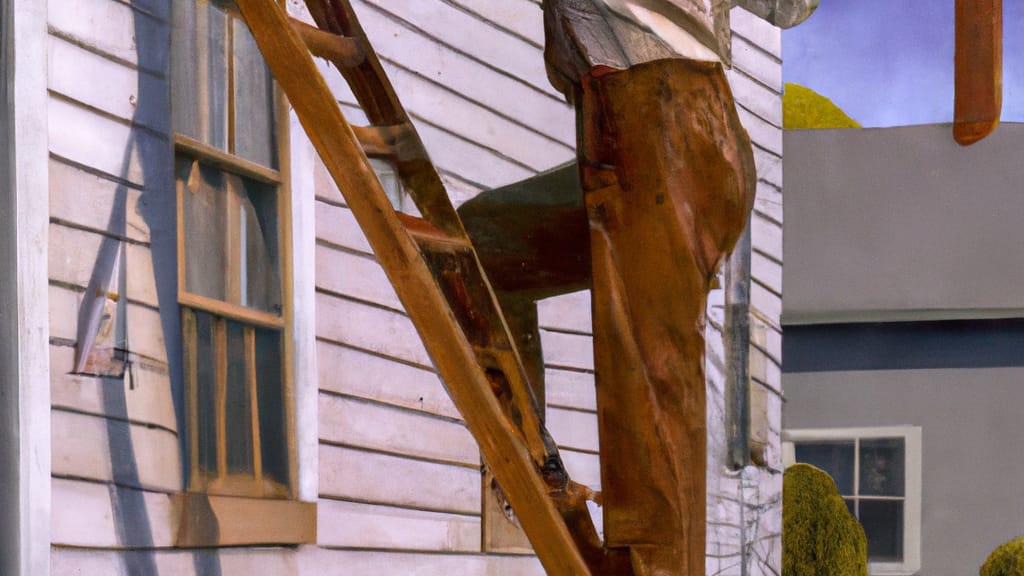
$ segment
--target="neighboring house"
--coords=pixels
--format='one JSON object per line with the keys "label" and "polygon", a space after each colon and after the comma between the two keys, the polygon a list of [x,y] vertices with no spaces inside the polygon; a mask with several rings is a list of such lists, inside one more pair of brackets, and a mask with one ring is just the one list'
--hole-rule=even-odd
{"label": "neighboring house", "polygon": [[[1008,32],[1024,25],[1024,6],[1008,2],[1004,16],[1006,35],[1002,125],[989,137],[967,148],[957,145],[952,138],[954,3],[917,0],[901,3],[827,3],[803,26],[785,34],[786,79],[817,91],[793,109],[787,92],[786,123],[812,129],[785,131],[786,208],[784,326],[784,451],[787,461],[811,462],[832,474],[844,499],[866,529],[871,574],[975,574],[995,546],[1021,533],[1024,510],[1023,464],[1015,456],[1024,437],[1017,413],[1024,396],[1020,383],[1024,375],[1024,303],[1020,288],[1024,266],[1020,150],[1024,140],[1024,103],[1018,94],[1024,78],[1018,39]],[[855,125],[842,111],[865,128],[836,128]]]}
{"label": "neighboring house", "polygon": [[[541,574],[540,565],[527,549],[495,545],[483,510],[479,449],[448,398],[422,343],[308,140],[274,87],[242,22],[223,3],[194,0],[3,0],[4,47],[0,63],[7,88],[0,109],[4,141],[0,296],[0,354],[6,409],[0,416],[4,522],[0,540],[0,573],[48,574]],[[527,178],[574,159],[575,116],[546,81],[542,55],[543,33],[539,3],[531,0],[375,0],[353,4],[457,204],[484,190]],[[709,389],[708,574],[774,574],[780,566],[780,423],[782,158],[780,36],[778,30],[741,9],[733,9],[733,85],[743,122],[751,134],[760,181],[752,223],[751,372],[751,438],[759,464],[732,470],[727,462],[724,291],[714,290],[709,301],[707,373]],[[540,303],[540,319],[547,374],[547,420],[574,480],[600,488],[588,293],[578,293]],[[340,76],[323,66],[350,121],[361,122]],[[288,0],[289,10],[302,19],[302,2]],[[389,185],[397,205],[402,191]]]}
{"label": "neighboring house", "polygon": [[975,573],[995,546],[1019,534],[1024,506],[1023,465],[1015,456],[1024,437],[1019,418],[1024,374],[1021,273],[1024,268],[1020,148],[1024,142],[1024,124],[1004,123],[987,139],[966,149],[953,142],[948,125],[786,132],[787,199],[784,386],[786,390],[785,430],[795,447],[795,459],[819,464],[834,473],[844,496],[856,496],[869,538],[869,552],[880,564],[871,573]]}

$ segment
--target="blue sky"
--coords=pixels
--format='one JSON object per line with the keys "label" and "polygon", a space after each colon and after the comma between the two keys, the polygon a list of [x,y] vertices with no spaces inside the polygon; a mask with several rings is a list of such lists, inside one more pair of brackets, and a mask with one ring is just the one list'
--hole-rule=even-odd
{"label": "blue sky", "polygon": [[[953,122],[954,0],[821,0],[821,6],[805,23],[783,32],[783,81],[804,85],[828,97],[853,118],[866,127]],[[1024,1],[1004,0],[1004,87],[1002,120],[1007,121],[1024,121]]]}

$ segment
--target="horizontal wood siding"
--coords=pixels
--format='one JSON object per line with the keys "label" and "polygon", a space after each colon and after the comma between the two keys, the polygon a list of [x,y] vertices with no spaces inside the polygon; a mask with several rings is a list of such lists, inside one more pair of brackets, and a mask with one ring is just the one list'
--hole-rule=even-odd
{"label": "horizontal wood siding", "polygon": [[[475,445],[462,424],[407,317],[336,188],[318,161],[316,167],[318,358],[320,377],[321,495],[319,544],[314,563],[329,574],[379,570],[386,565],[388,573],[533,574],[540,570],[532,558],[480,555],[480,492]],[[575,126],[572,112],[549,85],[544,74],[542,14],[537,1],[431,0],[403,4],[378,0],[359,0],[353,3],[457,204],[488,188],[525,178],[574,158]],[[754,217],[754,317],[759,331],[753,352],[759,384],[778,390],[778,341],[778,296],[781,292],[781,62],[778,30],[738,8],[733,13],[735,67],[728,73],[741,118],[752,137],[759,181]],[[547,378],[547,420],[573,478],[598,490],[600,485],[589,292],[581,292],[538,303]],[[769,473],[751,469],[745,478],[723,474],[722,455],[715,454],[709,468],[709,573],[741,562],[743,541],[775,546],[778,532],[741,525],[769,502],[762,526],[771,526],[772,502],[777,495]],[[709,410],[710,434],[724,439],[723,356],[720,333],[724,311],[720,290],[710,297],[708,376],[715,407]],[[329,81],[351,122],[365,122],[348,88],[329,75]],[[767,573],[750,560],[751,574]]]}
{"label": "horizontal wood siding", "polygon": [[[52,516],[52,574],[140,574],[139,568],[153,561],[163,575],[196,573],[191,554],[155,550],[172,546],[178,528],[169,495],[182,489],[181,453],[161,307],[175,302],[173,243],[174,208],[169,123],[167,3],[154,0],[130,3],[113,0],[52,0],[48,2],[50,34],[48,52],[50,175],[50,288],[53,511]],[[110,286],[120,304],[131,362],[123,378],[106,378],[72,374],[82,304],[92,277],[109,273],[109,257],[120,250],[123,283]],[[160,293],[157,278],[171,278],[171,293]],[[156,253],[163,254],[162,269],[153,261]],[[173,306],[165,314],[177,314]]]}
{"label": "horizontal wood siding", "polygon": [[725,319],[722,294],[712,294],[708,335],[709,427],[709,486],[707,573],[732,572],[759,575],[777,574],[781,564],[781,464],[779,456],[779,433],[781,422],[780,332],[782,261],[782,164],[781,51],[779,30],[739,8],[732,10],[734,67],[729,76],[741,118],[752,139],[758,175],[757,194],[750,224],[752,233],[751,323],[752,432],[756,437],[768,434],[767,465],[726,473],[724,437],[724,351],[718,331]]}
{"label": "horizontal wood siding", "polygon": [[[169,495],[181,489],[181,459],[169,364],[177,334],[163,334],[176,299],[166,243],[174,241],[174,210],[168,113],[168,0],[49,0],[50,275],[54,501],[53,573],[137,574],[140,567],[175,576],[208,573],[211,565],[225,573],[410,574],[475,574],[540,575],[541,569],[534,557],[481,554],[481,487],[478,449],[451,403],[418,336],[337,190],[317,161],[311,177],[316,187],[316,279],[319,458],[318,549],[171,550],[177,528]],[[530,0],[421,0],[414,2],[358,0],[353,3],[457,204],[484,189],[520,180],[574,158],[574,114],[547,82],[542,56],[543,31],[539,4]],[[754,219],[755,380],[768,391],[769,412],[778,408],[779,370],[778,296],[781,292],[781,68],[778,31],[739,9],[733,10],[735,69],[729,73],[741,117],[754,141],[759,180]],[[543,301],[539,310],[547,367],[547,419],[575,480],[600,488],[589,295],[584,292]],[[113,242],[123,251],[124,286],[117,291],[126,319],[132,366],[123,379],[71,375],[81,303],[101,252]],[[769,474],[751,470],[747,476],[711,477],[709,553],[723,568],[741,557],[738,541],[772,561],[777,532],[769,512],[755,528],[745,527],[738,509],[769,509],[778,492]],[[721,295],[711,295],[708,382],[721,386]],[[331,82],[348,115],[358,121],[352,96],[333,75]],[[720,434],[721,409],[710,411],[712,434]]]}
{"label": "horizontal wood siding", "polygon": [[[414,329],[337,189],[318,160],[315,167],[317,239],[316,258],[318,363],[320,375],[320,468],[319,549],[312,562],[328,572],[337,564],[337,573],[381,572],[391,573],[540,574],[539,564],[532,558],[481,555],[481,484],[479,449],[452,405]],[[431,0],[404,4],[374,0],[353,4],[457,205],[484,189],[526,178],[574,157],[575,127],[571,110],[549,86],[543,69],[539,6],[526,0],[499,3]],[[597,481],[595,414],[572,410],[579,395],[587,396],[588,377],[572,368],[553,378],[563,404],[547,411],[580,451],[566,451],[567,465],[585,479]],[[544,331],[552,349],[561,348],[563,362],[593,372],[589,336]],[[364,122],[347,87],[332,78],[330,83],[351,122]],[[576,425],[589,419],[591,428]]]}

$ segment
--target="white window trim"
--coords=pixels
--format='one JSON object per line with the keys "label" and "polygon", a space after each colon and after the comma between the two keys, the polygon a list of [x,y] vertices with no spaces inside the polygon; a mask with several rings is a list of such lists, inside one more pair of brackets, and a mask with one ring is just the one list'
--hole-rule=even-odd
{"label": "white window trim", "polygon": [[316,350],[315,276],[316,272],[315,240],[316,211],[314,173],[316,153],[294,112],[290,111],[287,115],[289,136],[291,223],[293,318],[292,332],[293,344],[293,360],[294,426],[297,474],[297,495],[300,501],[314,502],[318,501],[319,471],[318,461],[319,447],[318,412],[319,384]]}
{"label": "white window trim", "polygon": [[795,463],[795,442],[885,438],[903,438],[905,442],[905,486],[904,517],[904,562],[873,562],[869,564],[869,571],[872,576],[910,576],[920,571],[921,561],[921,515],[922,455],[921,448],[922,428],[914,426],[891,426],[886,427],[831,428],[823,429],[791,429],[782,431],[783,464],[787,468]]}

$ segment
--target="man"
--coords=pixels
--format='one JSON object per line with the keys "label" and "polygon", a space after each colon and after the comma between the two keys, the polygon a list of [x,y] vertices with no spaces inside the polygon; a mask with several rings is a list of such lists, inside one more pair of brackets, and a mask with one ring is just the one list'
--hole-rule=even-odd
{"label": "man", "polygon": [[550,81],[578,108],[578,162],[589,224],[593,293],[593,313],[605,542],[608,549],[627,550],[635,575],[696,575],[704,573],[706,500],[706,425],[703,333],[706,296],[718,268],[742,232],[754,199],[756,176],[749,139],[737,116],[722,64],[729,62],[728,4],[722,0],[545,0],[546,60]]}

